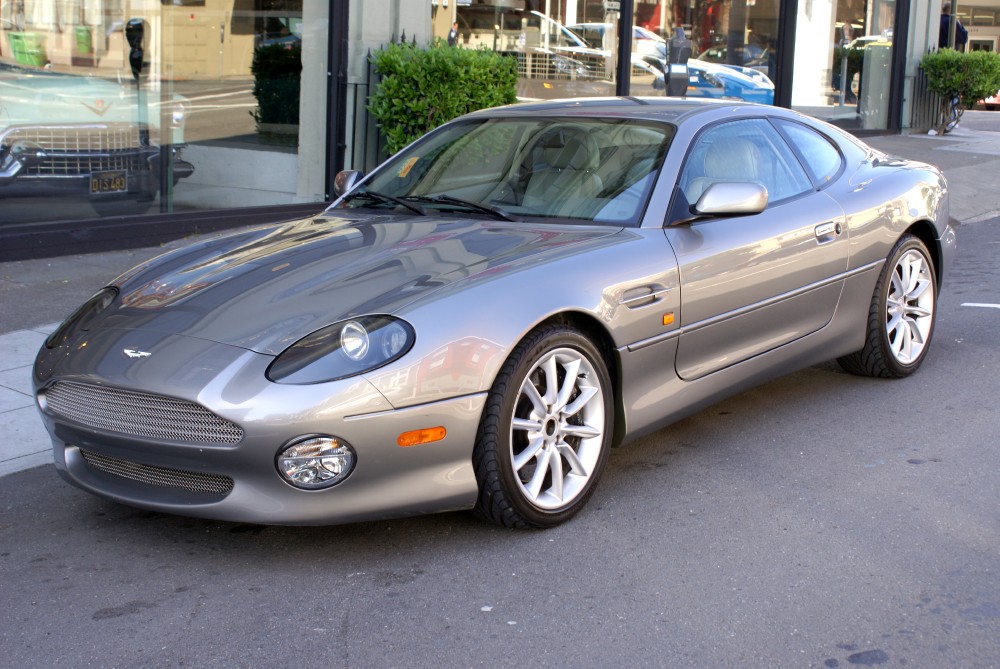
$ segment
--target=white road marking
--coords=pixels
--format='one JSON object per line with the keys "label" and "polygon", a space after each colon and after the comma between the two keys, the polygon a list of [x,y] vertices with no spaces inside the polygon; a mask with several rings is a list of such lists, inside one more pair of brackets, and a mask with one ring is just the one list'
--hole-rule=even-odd
{"label": "white road marking", "polygon": [[1000,309],[1000,304],[980,303],[964,303],[960,306],[968,307],[991,308]]}

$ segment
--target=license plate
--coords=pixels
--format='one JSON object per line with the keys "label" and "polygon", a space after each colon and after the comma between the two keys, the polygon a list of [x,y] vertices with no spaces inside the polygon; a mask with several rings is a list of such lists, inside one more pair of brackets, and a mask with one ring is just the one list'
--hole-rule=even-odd
{"label": "license plate", "polygon": [[101,194],[127,192],[127,178],[126,171],[122,170],[120,171],[115,171],[95,172],[91,174],[90,185],[90,194]]}

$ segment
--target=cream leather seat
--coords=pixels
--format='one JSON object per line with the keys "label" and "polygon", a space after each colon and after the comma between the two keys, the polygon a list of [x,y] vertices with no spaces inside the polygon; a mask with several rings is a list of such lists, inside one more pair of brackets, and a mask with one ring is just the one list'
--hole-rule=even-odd
{"label": "cream leather seat", "polygon": [[685,196],[690,204],[695,204],[707,188],[714,183],[725,182],[746,182],[761,183],[760,174],[760,160],[757,148],[750,140],[738,137],[721,141],[716,141],[709,145],[703,157],[701,173],[689,178],[684,189]]}
{"label": "cream leather seat", "polygon": [[548,130],[538,139],[531,151],[531,170],[524,193],[523,204],[548,215],[571,215],[575,212],[591,211],[596,205],[594,199],[603,187],[602,181],[595,171],[600,163],[600,151],[595,140],[583,130],[570,127],[561,127]]}

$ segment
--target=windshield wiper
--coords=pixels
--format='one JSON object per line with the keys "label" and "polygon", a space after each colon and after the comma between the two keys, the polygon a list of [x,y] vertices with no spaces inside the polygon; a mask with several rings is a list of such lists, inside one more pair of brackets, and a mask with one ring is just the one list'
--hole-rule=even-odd
{"label": "windshield wiper", "polygon": [[441,194],[433,196],[409,196],[404,199],[425,203],[442,204],[448,204],[466,208],[474,211],[491,215],[498,219],[515,222],[519,220],[501,208],[490,205],[469,201],[445,194]]}
{"label": "windshield wiper", "polygon": [[429,216],[428,212],[420,206],[407,201],[402,198],[384,194],[376,191],[367,190],[348,195],[344,198],[344,202],[356,199],[365,198],[384,203],[395,204],[406,208],[422,216]]}

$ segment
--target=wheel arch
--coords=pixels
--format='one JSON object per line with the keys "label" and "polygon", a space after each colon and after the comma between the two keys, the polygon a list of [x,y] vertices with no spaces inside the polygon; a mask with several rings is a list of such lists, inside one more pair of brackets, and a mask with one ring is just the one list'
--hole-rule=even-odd
{"label": "wheel arch", "polygon": [[936,289],[941,290],[943,275],[943,256],[942,251],[935,228],[931,221],[927,220],[918,220],[913,223],[906,229],[904,234],[911,234],[919,239],[929,251],[934,268],[936,280]]}
{"label": "wheel arch", "polygon": [[575,311],[564,311],[552,315],[537,324],[524,337],[538,329],[551,325],[564,325],[580,332],[590,339],[601,353],[612,384],[614,415],[614,430],[612,438],[612,447],[618,447],[625,437],[625,415],[621,389],[622,388],[621,367],[619,354],[609,331],[597,318],[585,312]]}

